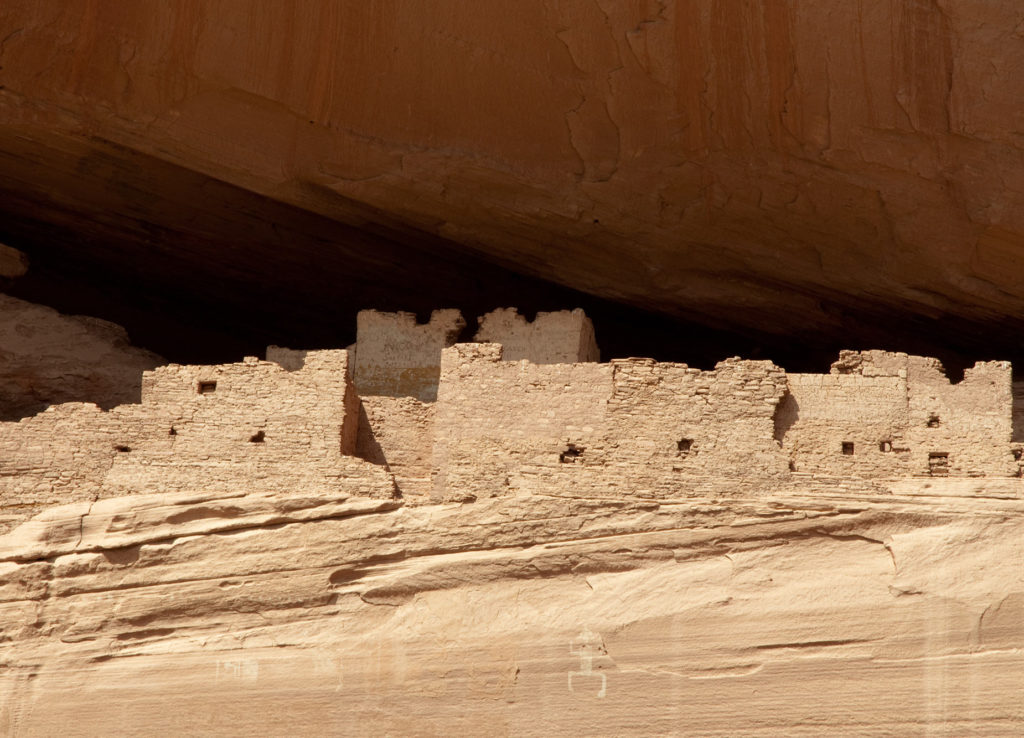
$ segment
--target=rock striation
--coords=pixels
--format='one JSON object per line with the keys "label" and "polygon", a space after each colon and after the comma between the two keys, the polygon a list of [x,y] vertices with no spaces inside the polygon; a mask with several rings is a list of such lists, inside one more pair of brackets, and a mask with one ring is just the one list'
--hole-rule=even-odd
{"label": "rock striation", "polygon": [[[512,275],[528,275],[619,302],[743,332],[778,346],[797,335],[808,345],[957,350],[975,357],[1014,351],[1024,309],[1024,206],[1021,88],[1024,11],[1016,0],[901,0],[893,2],[608,2],[527,0],[499,10],[490,5],[454,8],[443,2],[344,4],[329,1],[254,3],[170,1],[151,14],[130,0],[53,2],[8,0],[0,17],[0,155],[6,175],[0,191],[6,241],[66,275],[74,268],[117,289],[142,280],[160,296],[189,291],[187,304],[217,296],[225,312],[253,309],[253,294],[286,294],[260,317],[291,310],[294,326],[320,320],[342,293],[359,293],[363,305],[429,289],[432,304],[452,304],[437,260],[474,265],[479,257]],[[121,298],[157,311],[157,297],[126,291]],[[393,284],[375,293],[365,282],[368,271]],[[282,202],[307,217],[284,220]]]}
{"label": "rock striation", "polygon": [[132,346],[125,331],[118,325],[91,317],[62,315],[49,308],[0,294],[0,421],[26,417],[53,405],[70,401],[90,402],[107,409],[117,405],[136,402],[141,398],[141,373],[165,362],[154,353]]}
{"label": "rock striation", "polygon": [[401,506],[400,501],[349,498],[327,493],[137,495],[53,508],[0,539],[0,599],[4,668],[0,674],[0,730],[16,736],[189,734],[404,735],[698,734],[702,735],[963,734],[1013,735],[1024,723],[1018,696],[1022,678],[1022,501],[996,497],[982,480],[971,498],[904,496],[797,496],[755,500],[618,500],[536,496],[493,498],[466,505]]}
{"label": "rock striation", "polygon": [[[935,360],[880,351],[843,353],[827,375],[788,374],[770,362],[730,359],[709,372],[641,358],[597,363],[592,325],[579,311],[541,315],[532,323],[505,309],[480,319],[488,341],[448,344],[461,315],[441,312],[424,324],[410,316],[365,314],[355,345],[346,350],[300,351],[271,347],[266,357],[223,366],[166,366],[144,373],[142,403],[110,409],[67,403],[17,423],[0,423],[0,505],[9,525],[0,535],[0,731],[19,736],[120,734],[475,735],[615,734],[789,735],[914,733],[1012,735],[1024,728],[1018,688],[1024,679],[1024,491],[1008,362],[982,362],[951,384]],[[372,356],[372,387],[392,394],[361,393],[358,357]],[[503,359],[502,332],[536,356]],[[575,353],[573,363],[536,363],[556,351]],[[379,347],[414,346],[409,357]]]}

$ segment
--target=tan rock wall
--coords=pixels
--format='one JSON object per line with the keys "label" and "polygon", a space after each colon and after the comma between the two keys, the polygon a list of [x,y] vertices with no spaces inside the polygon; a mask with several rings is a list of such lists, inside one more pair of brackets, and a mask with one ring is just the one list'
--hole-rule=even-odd
{"label": "tan rock wall", "polygon": [[787,377],[789,393],[781,405],[777,421],[777,435],[793,464],[794,471],[842,476],[883,477],[910,473],[910,442],[907,438],[907,381],[905,376],[871,376],[836,374],[792,374]]}
{"label": "tan rock wall", "polygon": [[0,422],[0,529],[49,505],[93,499],[101,494],[104,481],[112,466],[115,446],[123,442],[120,424],[115,416],[90,403],[65,403],[51,407],[41,414],[15,422]]}
{"label": "tan rock wall", "polygon": [[435,431],[434,415],[437,403],[425,403],[412,397],[367,396],[361,399],[356,455],[363,459],[385,467],[394,475],[397,488],[407,503],[429,501],[432,486],[431,477]]}
{"label": "tan rock wall", "polygon": [[711,372],[647,360],[618,360],[608,364],[569,364],[547,365],[501,361],[501,347],[495,344],[459,345],[444,351],[437,414],[435,453],[435,495],[442,499],[468,499],[511,493],[662,497],[684,492],[726,487],[735,492],[738,482],[749,480],[763,486],[788,475],[787,461],[774,439],[773,411],[785,391],[785,373],[769,362],[726,361]]}
{"label": "tan rock wall", "polygon": [[612,391],[612,365],[595,363],[538,365],[527,362],[502,362],[500,344],[459,344],[443,352],[435,428],[434,469],[434,495],[440,499],[473,499],[511,493],[510,475],[525,462],[544,458],[555,461],[571,444],[590,446],[604,426],[604,416]]}
{"label": "tan rock wall", "polygon": [[723,361],[712,371],[703,371],[682,365],[632,359],[612,361],[611,393],[605,418],[584,452],[569,463],[547,457],[524,465],[516,482],[524,489],[543,494],[618,497],[660,498],[701,494],[732,495],[743,493],[764,494],[789,477],[788,463],[773,436],[773,412],[785,390],[785,372],[769,362]]}
{"label": "tan rock wall", "polygon": [[130,345],[127,334],[120,326],[91,317],[63,315],[52,309],[0,294],[0,420],[16,420],[44,410],[47,406],[63,402],[93,402],[105,408],[140,401],[141,373],[166,362],[157,355]]}
{"label": "tan rock wall", "polygon": [[890,352],[872,351],[868,352],[844,352],[829,375],[797,374],[788,377],[790,391],[777,416],[777,435],[797,471],[851,477],[940,476],[1011,476],[1017,473],[1010,447],[1013,405],[1010,366],[1007,362],[981,362],[966,372],[962,382],[951,384],[938,360]]}
{"label": "tan rock wall", "polygon": [[1012,436],[1012,410],[1011,367],[1008,362],[980,362],[967,371],[959,384],[950,384],[937,361],[920,357],[908,357],[909,401],[909,430],[907,435],[911,448],[912,471],[916,474],[928,474],[930,465],[929,454],[948,453],[948,474],[959,476],[1007,476],[1016,472],[1009,446]]}
{"label": "tan rock wall", "polygon": [[[268,348],[269,360],[214,366],[165,366],[144,375],[141,404],[120,406],[106,413],[91,405],[62,406],[21,423],[0,424],[0,494],[7,510],[28,510],[43,504],[119,494],[192,490],[275,492],[291,488],[386,497],[399,492],[411,502],[462,501],[515,494],[658,498],[691,495],[769,494],[796,482],[811,490],[839,483],[859,492],[881,491],[890,480],[915,477],[1012,477],[1021,469],[1012,444],[1013,396],[1009,363],[982,361],[952,385],[936,360],[888,352],[843,352],[829,375],[789,375],[770,362],[729,359],[709,371],[646,359],[545,363],[508,359],[501,343],[472,343],[443,348],[463,320],[457,311],[437,311],[427,325],[417,325],[412,314],[363,313],[357,349],[369,387],[398,394],[356,394],[350,352]],[[529,324],[513,310],[500,310],[481,318],[481,335],[503,336],[517,350],[552,362],[563,351],[593,357],[597,347],[582,311],[546,314]],[[412,397],[410,393],[437,394],[436,403]]]}
{"label": "tan rock wall", "polygon": [[117,453],[107,485],[125,490],[158,492],[199,487],[221,490],[237,486],[241,480],[249,489],[317,489],[342,485],[347,474],[359,474],[360,462],[353,458],[358,417],[358,401],[350,386],[347,354],[343,351],[309,352],[301,369],[289,371],[275,363],[249,359],[244,363],[205,367],[169,365],[146,375],[142,405],[116,409],[118,415],[144,415],[144,425],[129,453]]}

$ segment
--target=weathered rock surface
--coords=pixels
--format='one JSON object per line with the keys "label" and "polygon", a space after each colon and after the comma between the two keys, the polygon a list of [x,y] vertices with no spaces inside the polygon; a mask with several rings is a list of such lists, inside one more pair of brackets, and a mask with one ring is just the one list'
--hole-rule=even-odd
{"label": "weathered rock surface", "polygon": [[[597,358],[590,321],[579,311],[542,315],[532,324],[505,310],[484,318],[486,343],[447,344],[464,321],[457,311],[437,311],[429,324],[410,315],[363,314],[355,345],[346,350],[304,351],[270,347],[266,358],[216,366],[166,365],[144,375],[142,403],[101,412],[94,404],[68,403],[0,429],[0,731],[14,736],[211,734],[366,735],[623,735],[1020,734],[1024,719],[1018,696],[1024,673],[1024,492],[1008,362],[979,363],[952,385],[934,359],[882,352],[845,352],[827,375],[788,374],[770,362],[729,359],[710,372],[644,359],[535,364],[528,358]],[[361,365],[366,386],[392,393],[357,395]],[[502,360],[506,338],[518,359]]]}
{"label": "weathered rock surface", "polygon": [[197,734],[400,735],[824,735],[1015,735],[1024,728],[1019,686],[1024,682],[1023,503],[1018,499],[873,498],[655,502],[535,498],[488,500],[474,504],[401,508],[396,501],[298,494],[292,495],[142,495],[55,508],[0,538],[0,600],[4,667],[0,673],[0,731],[16,736]]}
{"label": "weathered rock surface", "polygon": [[0,294],[0,421],[18,419],[38,412],[53,404],[76,401],[89,401],[106,408],[140,401],[142,372],[165,362],[157,354],[131,346],[125,331],[118,325],[91,317],[62,315],[52,309]]}
{"label": "weathered rock surface", "polygon": [[[0,14],[0,241],[28,253],[34,269],[15,284],[56,304],[70,294],[130,307],[180,348],[273,323],[283,343],[298,325],[309,345],[339,345],[336,327],[364,306],[417,310],[467,295],[487,310],[529,292],[534,310],[570,304],[537,287],[545,282],[734,331],[798,353],[839,345],[1019,360],[1024,310],[1024,52],[1024,8],[1013,0],[896,0],[886,3],[524,0],[508,3],[173,0],[162,3],[5,0]],[[43,510],[0,535],[0,733],[12,735],[798,735],[1024,735],[1024,504],[1018,479],[899,479],[867,497],[843,483],[805,495],[745,489],[724,500],[663,491],[658,501],[575,488],[509,487],[505,498],[479,494],[474,504],[428,504],[431,409],[421,398],[377,396],[362,403],[356,450],[390,470],[418,507],[325,487],[211,489],[78,500]],[[72,398],[110,405],[137,400],[139,372],[160,359],[129,348],[111,324],[68,318],[0,296],[0,406],[17,415]],[[17,277],[24,263],[1,253],[0,278]],[[230,444],[264,439],[241,425]],[[1024,426],[1018,403],[1010,430],[1020,443]],[[690,343],[689,334],[663,332],[658,342]],[[160,320],[191,313],[191,325]],[[433,370],[406,378],[423,386]]]}
{"label": "weathered rock surface", "polygon": [[0,280],[5,278],[10,279],[22,276],[27,272],[28,264],[28,258],[21,252],[4,245],[0,242]]}
{"label": "weathered rock surface", "polygon": [[[635,305],[766,335],[850,336],[863,348],[910,338],[988,355],[1011,349],[1024,307],[1024,144],[1021,139],[1024,7],[1013,0],[782,3],[528,0],[500,9],[488,4],[284,2],[167,2],[156,13],[133,2],[9,0],[0,11],[0,155],[9,176],[3,188],[6,226],[26,238],[40,223],[89,237],[66,240],[59,258],[123,271],[162,286],[189,284],[239,308],[268,282],[282,290],[312,262],[323,275],[278,304],[305,318],[346,290],[366,290],[359,273],[383,262],[409,282],[434,251],[456,259],[480,256],[512,270]],[[341,223],[329,237],[318,223],[270,236],[264,201],[234,199],[226,183]],[[33,244],[33,259],[58,248],[44,241]],[[211,237],[228,221],[239,237]],[[433,276],[420,289],[443,289]],[[174,168],[196,175],[185,182]]]}

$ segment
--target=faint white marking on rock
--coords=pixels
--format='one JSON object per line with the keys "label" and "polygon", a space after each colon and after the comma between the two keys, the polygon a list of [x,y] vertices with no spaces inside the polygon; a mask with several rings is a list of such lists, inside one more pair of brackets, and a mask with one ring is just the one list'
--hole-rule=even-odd
{"label": "faint white marking on rock", "polygon": [[240,679],[248,681],[254,681],[258,680],[259,674],[259,661],[251,659],[240,659],[242,660],[222,661],[217,661],[217,679],[225,678]]}
{"label": "faint white marking on rock", "polygon": [[593,668],[593,662],[595,655],[602,655],[607,653],[600,636],[594,633],[589,628],[585,628],[580,634],[570,642],[569,649],[570,654],[580,656],[580,669],[576,671],[569,670],[568,675],[568,687],[570,692],[575,692],[573,685],[573,676],[590,678],[599,677],[601,681],[601,687],[597,694],[599,698],[605,697],[607,692],[607,676],[600,672],[595,672]]}

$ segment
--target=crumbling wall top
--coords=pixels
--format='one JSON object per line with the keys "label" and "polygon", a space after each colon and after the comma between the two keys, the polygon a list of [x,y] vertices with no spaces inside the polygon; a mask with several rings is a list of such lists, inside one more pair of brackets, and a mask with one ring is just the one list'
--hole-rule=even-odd
{"label": "crumbling wall top", "polygon": [[359,395],[411,396],[427,402],[436,399],[442,349],[454,344],[466,324],[458,309],[434,310],[428,323],[419,325],[414,314],[406,312],[387,313],[370,310],[359,311],[357,318],[357,335],[354,380]]}
{"label": "crumbling wall top", "polygon": [[[830,370],[830,374],[855,374],[866,376],[906,377],[910,357],[905,353],[876,350],[862,351],[842,350],[837,361],[832,364]],[[941,363],[933,360],[938,366],[941,372]]]}
{"label": "crumbling wall top", "polygon": [[478,318],[479,327],[474,339],[479,342],[491,342],[503,344],[503,359],[509,361],[528,360],[537,364],[577,363],[599,361],[600,357],[592,322],[581,309],[552,312],[539,312],[533,321],[529,321],[514,308],[497,309]]}

